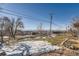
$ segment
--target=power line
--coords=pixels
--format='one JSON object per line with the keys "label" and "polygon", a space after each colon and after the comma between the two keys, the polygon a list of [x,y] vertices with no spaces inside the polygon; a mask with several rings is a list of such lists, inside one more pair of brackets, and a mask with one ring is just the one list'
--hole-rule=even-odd
{"label": "power line", "polygon": [[[27,16],[23,14],[13,11],[8,9],[0,8],[2,10],[0,12],[12,15],[19,17],[28,18],[32,20],[33,19],[36,21],[42,21],[48,23],[50,23],[50,21],[42,20],[41,19],[35,20],[36,18],[31,17],[33,16]],[[56,26],[60,27],[62,27],[58,25],[53,22],[52,24]],[[4,12],[3,10],[10,11],[8,12]],[[21,14],[19,15],[15,15],[17,14]],[[14,12],[15,14],[13,14]],[[10,12],[12,13],[9,13]]]}
{"label": "power line", "polygon": [[59,25],[58,25],[53,22],[51,23],[54,25],[59,27],[63,27]]}
{"label": "power line", "polygon": [[[7,9],[2,8],[2,10],[5,10],[10,12],[12,12],[7,14],[12,14],[12,15],[17,16],[19,16],[25,18],[33,19],[36,21],[43,21],[47,23],[49,23],[49,21],[39,19],[35,18],[31,16],[27,16],[21,13],[17,12]],[[18,15],[14,15],[16,14],[20,14]],[[14,14],[11,13],[16,13]],[[38,19],[36,20],[34,19]]]}
{"label": "power line", "polygon": [[[27,18],[29,17],[25,17],[17,15],[10,13],[2,11],[0,12],[4,13],[16,16],[22,18]],[[42,21],[48,23],[50,22],[42,20],[41,21]],[[39,19],[34,21],[40,21]],[[34,18],[29,18],[30,20]]]}
{"label": "power line", "polygon": [[0,11],[2,13],[3,13],[16,16],[19,17],[23,17],[21,16],[20,16],[10,13],[2,11]]}
{"label": "power line", "polygon": [[[25,17],[17,15],[10,13],[2,11],[0,11],[0,12],[12,15],[16,16],[22,18],[20,17],[26,18],[28,17]],[[58,25],[53,22],[52,24],[58,27],[62,27]],[[43,21],[47,23],[51,23],[50,22],[42,20]],[[35,21],[39,21],[41,20],[37,20]],[[32,17],[31,19],[33,19]],[[30,18],[29,17],[29,19],[30,19]]]}

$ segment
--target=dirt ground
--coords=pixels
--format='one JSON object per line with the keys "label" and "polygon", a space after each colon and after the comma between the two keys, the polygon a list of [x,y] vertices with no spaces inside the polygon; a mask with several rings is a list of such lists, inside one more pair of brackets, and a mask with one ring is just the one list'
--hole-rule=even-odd
{"label": "dirt ground", "polygon": [[76,51],[69,49],[65,48],[67,49],[53,51],[46,53],[40,55],[42,56],[79,56],[79,52],[77,51]]}

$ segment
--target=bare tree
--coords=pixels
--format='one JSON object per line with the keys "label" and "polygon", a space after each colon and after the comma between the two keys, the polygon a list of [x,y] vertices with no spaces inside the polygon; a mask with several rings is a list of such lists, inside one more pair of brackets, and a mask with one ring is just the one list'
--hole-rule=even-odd
{"label": "bare tree", "polygon": [[9,36],[14,39],[15,39],[15,36],[18,30],[21,30],[19,29],[24,28],[23,23],[21,20],[21,18],[19,18],[15,21],[14,17],[13,19],[9,20],[11,19],[7,20],[8,21],[7,24],[7,29],[9,33]]}
{"label": "bare tree", "polygon": [[9,37],[9,39],[12,38],[10,39],[15,39],[15,38],[17,31],[22,29],[23,27],[24,29],[23,22],[22,23],[21,18],[16,19],[16,20],[13,18],[11,19],[7,17],[0,17],[0,39],[2,44],[4,41],[3,39],[4,33],[8,33]]}
{"label": "bare tree", "polygon": [[0,20],[0,38],[1,36],[0,40],[1,38],[1,43],[3,43],[3,35],[4,25],[4,21],[1,17]]}
{"label": "bare tree", "polygon": [[6,24],[6,19],[3,18],[5,17],[0,17],[0,35],[1,43],[5,42],[4,41],[3,37],[4,35]]}
{"label": "bare tree", "polygon": [[73,17],[73,24],[72,22],[73,31],[76,32],[76,33],[79,38],[79,17],[75,17],[74,19]]}

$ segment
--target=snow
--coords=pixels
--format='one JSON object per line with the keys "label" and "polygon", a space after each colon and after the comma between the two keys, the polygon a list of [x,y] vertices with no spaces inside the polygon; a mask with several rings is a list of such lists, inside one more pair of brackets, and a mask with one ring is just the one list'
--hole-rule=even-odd
{"label": "snow", "polygon": [[43,53],[56,50],[56,49],[60,49],[60,47],[56,46],[52,46],[51,44],[46,41],[21,41],[23,42],[18,42],[18,43],[11,46],[8,46],[4,45],[2,49],[2,50],[6,52],[7,55],[12,56],[21,56],[32,55],[36,54],[37,56],[40,52],[40,54]]}

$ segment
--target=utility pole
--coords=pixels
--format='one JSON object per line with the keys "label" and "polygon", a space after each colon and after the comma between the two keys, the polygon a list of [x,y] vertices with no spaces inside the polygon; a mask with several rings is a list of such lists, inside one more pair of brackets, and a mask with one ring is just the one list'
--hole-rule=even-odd
{"label": "utility pole", "polygon": [[49,33],[51,37],[52,31],[52,21],[53,17],[51,13],[50,16],[50,32]]}

